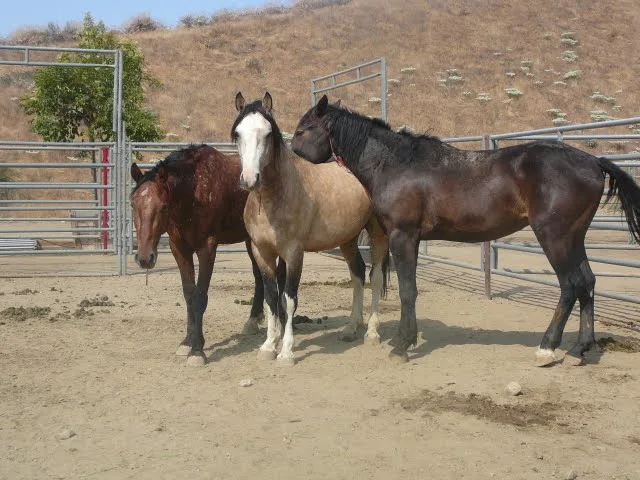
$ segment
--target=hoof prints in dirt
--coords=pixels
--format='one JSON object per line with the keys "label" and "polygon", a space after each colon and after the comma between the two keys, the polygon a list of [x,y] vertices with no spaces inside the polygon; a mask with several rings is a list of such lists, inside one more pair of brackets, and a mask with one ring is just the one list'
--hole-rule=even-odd
{"label": "hoof prints in dirt", "polygon": [[636,340],[617,340],[612,337],[605,337],[597,340],[597,345],[601,348],[606,351],[614,351],[630,353],[640,353],[640,342]]}
{"label": "hoof prints in dirt", "polygon": [[451,392],[442,395],[424,389],[419,395],[402,400],[398,403],[403,409],[412,412],[424,409],[434,412],[453,412],[465,415],[472,415],[496,423],[508,424],[520,427],[536,425],[544,426],[557,425],[566,425],[557,422],[556,412],[560,409],[559,405],[547,402],[532,404],[508,405],[498,405],[490,397],[474,394],[464,395]]}
{"label": "hoof prints in dirt", "polygon": [[44,317],[50,314],[52,308],[46,307],[10,307],[0,311],[0,317],[10,320],[17,321],[21,322],[33,318],[39,318]]}

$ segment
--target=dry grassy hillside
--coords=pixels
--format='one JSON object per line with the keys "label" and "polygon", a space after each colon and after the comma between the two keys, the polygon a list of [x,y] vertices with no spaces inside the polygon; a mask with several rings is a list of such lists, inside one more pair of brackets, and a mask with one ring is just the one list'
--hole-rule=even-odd
{"label": "dry grassy hillside", "polygon": [[[404,124],[440,136],[493,133],[554,125],[547,109],[561,109],[570,123],[590,122],[590,112],[597,109],[619,118],[640,114],[638,34],[640,30],[640,8],[635,0],[564,0],[525,2],[518,0],[412,0],[388,2],[373,0],[354,0],[350,3],[313,10],[295,9],[283,14],[258,14],[220,21],[206,27],[170,29],[132,35],[144,51],[149,70],[163,81],[163,87],[150,92],[149,99],[173,141],[227,140],[235,114],[233,99],[239,89],[251,100],[269,90],[274,98],[278,118],[283,130],[291,133],[301,114],[309,107],[309,79],[379,56],[387,56],[389,84],[389,120],[394,127]],[[0,82],[0,139],[29,138],[27,121],[18,108],[15,98],[26,90],[30,78],[7,68]],[[381,95],[375,81],[366,86],[349,87],[338,95],[349,105],[371,115],[380,110],[368,98]],[[605,142],[597,150],[631,151],[639,147],[637,142],[613,145]],[[614,98],[608,103],[598,103],[590,98],[595,90]],[[520,98],[510,98],[504,90],[510,86],[522,92]],[[577,58],[571,64],[562,58],[565,51],[574,51]],[[567,72],[578,70],[578,78],[562,79]],[[415,67],[415,71],[402,73],[403,67]],[[489,100],[478,100],[480,93],[488,94]]]}
{"label": "dry grassy hillside", "polygon": [[[574,124],[589,121],[591,110],[600,109],[615,117],[632,116],[640,113],[638,36],[640,29],[640,8],[634,0],[601,2],[568,0],[525,2],[518,0],[465,1],[415,0],[388,2],[357,0],[347,5],[281,15],[264,15],[197,29],[144,34],[136,37],[146,55],[150,70],[164,81],[164,87],[149,96],[168,131],[190,140],[228,138],[228,130],[235,116],[233,97],[241,89],[247,98],[260,96],[266,88],[273,94],[282,129],[292,132],[301,113],[309,107],[309,79],[382,55],[388,58],[388,77],[400,81],[389,85],[389,120],[395,127],[404,123],[440,136],[476,134],[553,125],[547,109],[560,108]],[[374,81],[367,87],[349,87],[341,95],[349,105],[368,113],[376,112],[367,99],[380,94]],[[595,90],[614,97],[620,111],[589,99]],[[459,84],[437,82],[452,67],[464,78]],[[566,85],[554,85],[553,81],[562,81],[565,72],[581,70],[580,78],[566,80]],[[560,58],[565,50],[573,50],[579,58],[572,64]],[[522,97],[510,100],[504,89],[512,86],[524,93]],[[573,32],[577,45],[562,43],[563,32]],[[531,61],[530,77],[521,69],[523,61]],[[479,93],[488,93],[492,100],[487,102],[476,99]],[[401,73],[402,67],[416,67],[415,73]]]}

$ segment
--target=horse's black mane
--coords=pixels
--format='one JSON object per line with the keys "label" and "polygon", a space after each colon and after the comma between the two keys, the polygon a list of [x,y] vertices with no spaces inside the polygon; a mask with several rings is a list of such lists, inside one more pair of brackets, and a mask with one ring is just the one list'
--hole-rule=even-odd
{"label": "horse's black mane", "polygon": [[162,160],[156,164],[152,169],[145,172],[140,180],[133,190],[131,196],[145,183],[154,179],[160,169],[164,168],[168,174],[172,174],[180,178],[189,173],[193,173],[193,164],[188,164],[183,160],[190,158],[196,154],[198,150],[205,146],[205,144],[192,144],[181,149],[172,152]]}
{"label": "horse's black mane", "polygon": [[389,133],[388,136],[401,143],[427,142],[439,146],[444,144],[439,138],[425,134],[414,133],[404,128],[399,131],[393,131],[389,124],[381,119],[368,117],[356,112],[333,106],[327,105],[327,117],[330,124],[331,136],[340,147],[340,154],[350,158],[356,159],[360,157],[372,132],[379,129]]}
{"label": "horse's black mane", "polygon": [[242,120],[247,116],[253,113],[259,113],[271,124],[271,133],[273,141],[273,146],[275,158],[279,158],[280,153],[283,148],[285,148],[283,138],[280,130],[276,122],[271,113],[266,110],[262,104],[262,100],[258,100],[246,105],[240,114],[239,114],[234,123],[231,130],[231,138],[234,143],[237,142],[238,137],[236,129]]}

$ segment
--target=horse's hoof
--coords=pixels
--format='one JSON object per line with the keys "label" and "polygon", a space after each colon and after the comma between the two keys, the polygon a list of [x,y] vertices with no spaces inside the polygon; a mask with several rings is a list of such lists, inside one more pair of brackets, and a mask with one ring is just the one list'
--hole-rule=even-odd
{"label": "horse's hoof", "polygon": [[377,334],[367,334],[364,339],[365,343],[370,345],[377,346],[381,344],[381,337]]}
{"label": "horse's hoof", "polygon": [[347,342],[354,342],[357,338],[357,333],[353,332],[341,332],[338,337],[340,341]]}
{"label": "horse's hoof", "polygon": [[564,357],[563,364],[566,364],[570,366],[580,366],[584,365],[585,361],[584,357],[581,355],[576,355],[569,352],[567,352]]}
{"label": "horse's hoof", "polygon": [[400,364],[407,363],[408,361],[408,356],[406,352],[405,351],[401,351],[394,348],[389,354],[389,357],[392,362],[393,363]]}
{"label": "horse's hoof", "polygon": [[258,359],[262,361],[272,361],[276,359],[277,355],[276,351],[270,350],[262,350],[262,349],[258,351]]}
{"label": "horse's hoof", "polygon": [[245,324],[243,328],[241,333],[244,335],[255,335],[259,333],[260,331],[258,324],[259,323],[257,318],[250,318]]}
{"label": "horse's hoof", "polygon": [[289,356],[285,357],[278,355],[277,360],[277,365],[283,367],[292,367],[294,366],[296,362],[294,358]]}
{"label": "horse's hoof", "polygon": [[546,349],[538,348],[535,355],[536,358],[535,365],[539,367],[543,367],[548,366],[556,362],[558,360],[555,356],[554,351],[550,349]]}
{"label": "horse's hoof", "polygon": [[188,356],[191,351],[191,347],[188,345],[180,344],[175,353],[175,355],[180,356]]}
{"label": "horse's hoof", "polygon": [[187,358],[187,362],[186,362],[188,366],[199,367],[206,365],[207,361],[205,356],[202,352],[198,354],[190,355]]}

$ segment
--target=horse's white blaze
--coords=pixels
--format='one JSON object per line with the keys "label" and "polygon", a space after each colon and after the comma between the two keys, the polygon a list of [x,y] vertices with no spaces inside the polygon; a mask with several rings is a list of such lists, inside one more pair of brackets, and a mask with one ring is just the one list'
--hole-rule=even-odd
{"label": "horse's white blaze", "polygon": [[293,321],[295,310],[295,301],[285,293],[284,295],[286,303],[286,323],[281,352],[278,356],[278,358],[285,359],[293,359],[293,352],[292,350],[294,345],[293,326]]}
{"label": "horse's white blaze", "polygon": [[242,167],[241,177],[250,189],[255,185],[263,163],[263,159],[267,152],[267,136],[271,133],[272,129],[270,124],[260,113],[253,113],[248,115],[240,122],[236,128],[236,132],[238,136],[238,151],[241,159]]}
{"label": "horse's white blaze", "polygon": [[281,329],[279,320],[276,316],[274,312],[273,313],[265,300],[263,305],[263,309],[267,322],[267,337],[260,349],[261,351],[275,352],[277,347]]}

